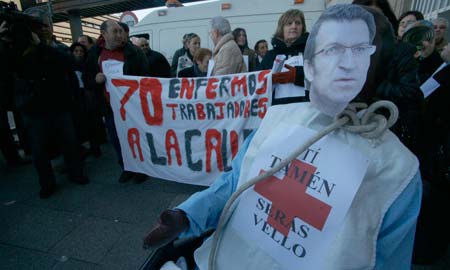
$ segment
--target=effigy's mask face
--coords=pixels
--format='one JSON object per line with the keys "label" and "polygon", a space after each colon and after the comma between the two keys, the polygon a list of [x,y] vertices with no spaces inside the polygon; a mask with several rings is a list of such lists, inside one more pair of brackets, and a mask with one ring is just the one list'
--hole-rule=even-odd
{"label": "effigy's mask face", "polygon": [[327,21],[323,22],[317,34],[315,42],[316,46],[314,56],[311,61],[305,61],[305,75],[311,83],[311,91],[316,91],[316,96],[328,99],[326,103],[347,104],[356,97],[361,90],[366,80],[367,74],[370,64],[370,56],[375,52],[376,48],[370,41],[368,25],[362,20],[355,20],[351,21]]}

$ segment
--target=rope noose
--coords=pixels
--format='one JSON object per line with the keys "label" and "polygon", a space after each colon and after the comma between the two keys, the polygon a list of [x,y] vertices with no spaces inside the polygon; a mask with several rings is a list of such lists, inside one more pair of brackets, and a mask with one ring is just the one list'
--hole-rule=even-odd
{"label": "rope noose", "polygon": [[[246,190],[257,183],[271,176],[286,166],[312,145],[326,135],[339,128],[342,128],[352,133],[357,133],[368,139],[376,139],[381,135],[397,121],[398,117],[398,110],[395,104],[389,101],[384,100],[373,103],[368,107],[365,103],[350,103],[345,110],[335,118],[332,124],[331,124],[320,131],[278,164],[271,169],[253,178],[242,185],[234,192],[225,205],[219,220],[213,239],[209,256],[208,267],[209,270],[216,270],[215,260],[222,233],[225,226],[236,206],[233,202]],[[383,108],[389,110],[390,114],[388,119],[381,115],[374,112]],[[366,109],[363,113],[362,117],[358,117],[358,109]]]}

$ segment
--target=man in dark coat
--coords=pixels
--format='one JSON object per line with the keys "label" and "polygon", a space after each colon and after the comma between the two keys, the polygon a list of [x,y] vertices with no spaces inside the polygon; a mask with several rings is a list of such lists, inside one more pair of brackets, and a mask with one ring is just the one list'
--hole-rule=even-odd
{"label": "man in dark coat", "polygon": [[[112,143],[115,149],[120,165],[123,170],[123,160],[121,152],[120,144],[114,122],[113,113],[109,101],[109,95],[106,90],[105,86],[106,78],[102,70],[102,61],[115,60],[123,62],[123,74],[127,75],[142,76],[149,76],[149,65],[145,56],[141,49],[124,40],[123,30],[116,21],[108,20],[100,26],[101,36],[96,45],[90,49],[86,65],[86,69],[83,74],[83,78],[86,88],[96,91],[102,112],[105,119],[105,123]],[[124,171],[119,178],[119,182],[125,182],[134,177],[136,182],[141,182],[145,180],[146,175]]]}
{"label": "man in dark coat", "polygon": [[150,69],[150,76],[154,77],[165,78],[170,78],[171,74],[170,65],[166,58],[160,53],[156,51],[152,50],[147,39],[142,37],[134,40],[133,44],[141,48],[144,52],[147,57],[149,63]]}
{"label": "man in dark coat", "polygon": [[7,112],[13,109],[13,78],[11,70],[11,66],[13,65],[14,57],[14,51],[11,45],[11,40],[7,37],[2,35],[7,29],[6,22],[2,22],[0,26],[0,57],[1,61],[0,66],[0,151],[3,155],[9,167],[10,166],[15,166],[30,163],[30,161],[24,160],[19,154],[9,125]]}
{"label": "man in dark coat", "polygon": [[77,140],[72,118],[73,98],[76,82],[68,55],[53,47],[40,43],[36,38],[32,43],[32,34],[26,26],[21,27],[16,25],[17,35],[14,39],[15,58],[14,73],[14,99],[16,108],[22,113],[25,126],[28,136],[34,165],[38,174],[41,188],[40,193],[41,200],[50,197],[55,191],[56,183],[51,164],[51,158],[49,154],[49,147],[53,144],[54,138],[57,138],[63,153],[70,181],[80,184],[87,184],[90,180],[84,175],[79,150],[79,144]]}

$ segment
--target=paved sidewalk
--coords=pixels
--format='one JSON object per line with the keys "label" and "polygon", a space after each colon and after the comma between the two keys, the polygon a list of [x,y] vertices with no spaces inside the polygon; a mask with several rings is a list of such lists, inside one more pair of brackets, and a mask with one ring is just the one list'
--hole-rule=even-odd
{"label": "paved sidewalk", "polygon": [[[33,269],[56,269],[60,270],[79,269],[87,270],[108,269],[139,269],[151,252],[142,249],[142,239],[156,220],[161,210],[177,205],[202,187],[187,185],[151,178],[141,184],[130,182],[122,184],[117,182],[120,172],[112,147],[108,145],[102,147],[103,155],[99,159],[89,158],[86,162],[86,171],[92,182],[85,186],[79,186],[69,182],[64,174],[56,173],[58,190],[52,197],[46,200],[40,200],[38,195],[39,187],[36,174],[32,165],[8,170],[0,154],[0,270]],[[54,162],[59,166],[61,160]]]}

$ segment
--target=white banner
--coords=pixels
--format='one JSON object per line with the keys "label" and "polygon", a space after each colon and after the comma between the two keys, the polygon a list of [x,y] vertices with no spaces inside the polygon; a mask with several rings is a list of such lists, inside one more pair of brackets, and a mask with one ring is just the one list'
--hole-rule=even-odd
{"label": "white banner", "polygon": [[186,183],[209,186],[220,173],[231,169],[231,161],[244,140],[260,123],[271,103],[271,77],[269,71],[256,72],[204,78],[176,78],[166,79],[115,75],[107,78],[107,89],[110,94],[110,100],[118,136],[120,141],[125,170],[139,172],[156,177]]}

